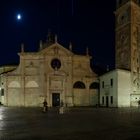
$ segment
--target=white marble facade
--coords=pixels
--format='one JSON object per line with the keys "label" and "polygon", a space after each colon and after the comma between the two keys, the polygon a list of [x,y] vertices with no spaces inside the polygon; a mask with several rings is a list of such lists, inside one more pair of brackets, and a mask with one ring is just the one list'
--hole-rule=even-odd
{"label": "white marble facade", "polygon": [[37,52],[24,52],[24,48],[22,45],[22,51],[18,54],[20,58],[20,62],[16,69],[12,71],[1,74],[1,90],[2,92],[0,100],[1,100],[1,103],[7,106],[42,106],[44,99],[46,99],[49,107],[55,106],[59,106],[61,100],[63,100],[65,106],[95,106],[98,102],[98,91],[97,87],[98,83],[98,78],[96,74],[92,70],[90,66],[90,62],[91,56],[87,55],[89,54],[83,55],[77,55],[72,52],[72,46],[70,45],[69,49],[67,49],[61,45],[56,41],[49,45],[46,43],[40,43],[40,50]]}

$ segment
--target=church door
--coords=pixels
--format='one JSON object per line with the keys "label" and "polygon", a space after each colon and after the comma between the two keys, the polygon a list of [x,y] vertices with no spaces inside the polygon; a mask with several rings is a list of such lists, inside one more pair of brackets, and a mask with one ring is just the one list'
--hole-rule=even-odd
{"label": "church door", "polygon": [[52,105],[53,107],[60,106],[60,93],[52,93]]}

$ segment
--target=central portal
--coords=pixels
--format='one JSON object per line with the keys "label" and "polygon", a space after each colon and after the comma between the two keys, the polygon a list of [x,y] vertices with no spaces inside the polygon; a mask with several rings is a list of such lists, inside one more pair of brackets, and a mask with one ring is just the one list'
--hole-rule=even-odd
{"label": "central portal", "polygon": [[55,107],[60,106],[60,93],[52,93],[52,106]]}

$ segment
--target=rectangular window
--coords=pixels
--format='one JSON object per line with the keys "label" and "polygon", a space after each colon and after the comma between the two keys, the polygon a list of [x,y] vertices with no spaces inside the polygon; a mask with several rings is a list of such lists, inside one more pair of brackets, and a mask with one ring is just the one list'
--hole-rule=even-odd
{"label": "rectangular window", "polygon": [[113,85],[113,79],[110,79],[110,83],[112,87]]}
{"label": "rectangular window", "polygon": [[110,97],[111,104],[113,104],[113,96]]}
{"label": "rectangular window", "polygon": [[104,88],[104,81],[102,81],[102,88]]}
{"label": "rectangular window", "polygon": [[139,72],[139,66],[137,69],[137,72]]}
{"label": "rectangular window", "polygon": [[104,96],[102,96],[102,104],[104,104]]}
{"label": "rectangular window", "polygon": [[4,96],[4,89],[1,89],[1,96]]}

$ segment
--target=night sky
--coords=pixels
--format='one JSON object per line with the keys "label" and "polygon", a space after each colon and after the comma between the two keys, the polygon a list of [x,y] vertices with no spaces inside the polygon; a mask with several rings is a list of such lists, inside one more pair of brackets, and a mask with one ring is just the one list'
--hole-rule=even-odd
{"label": "night sky", "polygon": [[[114,43],[115,37],[115,19],[114,15],[115,5],[115,0],[108,1],[90,0],[28,0],[5,0],[1,1],[0,8],[0,61],[0,65],[19,64],[19,57],[16,53],[20,52],[21,47],[21,43],[25,43],[25,51],[37,51],[39,47],[39,41],[41,40],[46,41],[47,37],[48,30],[51,30],[52,33],[58,35],[58,42],[65,47],[68,48],[70,41],[73,45],[73,52],[79,54],[86,54],[86,47],[88,47],[93,58],[93,64],[105,68],[108,64],[112,69],[114,66],[114,51],[115,47]],[[15,16],[20,12],[22,19],[18,21]]]}

